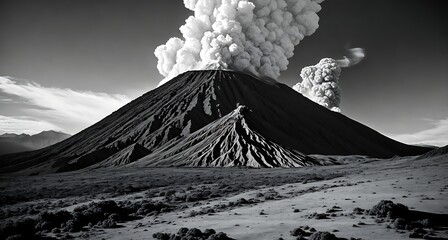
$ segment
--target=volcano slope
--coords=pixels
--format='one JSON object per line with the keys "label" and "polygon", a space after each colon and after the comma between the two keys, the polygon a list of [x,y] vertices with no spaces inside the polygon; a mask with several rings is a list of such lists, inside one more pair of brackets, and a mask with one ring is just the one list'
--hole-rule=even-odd
{"label": "volcano slope", "polygon": [[[207,70],[203,71],[192,71],[181,74],[167,83],[145,94],[88,128],[61,143],[33,152],[0,156],[0,172],[11,172],[22,171],[31,174],[71,171],[92,166],[102,166],[101,162],[107,160],[106,166],[119,166],[125,164],[156,166],[232,166],[285,167],[317,164],[316,160],[306,157],[307,154],[362,155],[384,158],[400,155],[417,155],[429,151],[427,148],[406,145],[388,138],[369,128],[338,113],[333,112],[307,99],[286,85],[273,81],[261,80],[245,74],[221,70]],[[139,153],[148,152],[144,158],[139,154],[120,154],[119,151],[133,151],[132,144],[139,144]],[[140,155],[140,159],[126,159],[126,157]],[[117,156],[121,160],[115,161],[110,156]]]}

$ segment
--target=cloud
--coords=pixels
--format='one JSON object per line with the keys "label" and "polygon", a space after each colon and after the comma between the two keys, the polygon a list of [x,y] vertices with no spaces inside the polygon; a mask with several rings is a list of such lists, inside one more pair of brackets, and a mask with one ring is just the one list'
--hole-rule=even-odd
{"label": "cloud", "polygon": [[293,89],[300,93],[311,100],[333,111],[340,112],[340,106],[339,108],[341,97],[338,81],[341,73],[341,68],[333,58],[325,58],[315,65],[306,67],[302,69],[300,74],[302,81],[293,86]]}
{"label": "cloud", "polygon": [[347,56],[342,59],[336,60],[332,58],[325,58],[320,60],[318,64],[311,66],[304,67],[301,71],[301,75],[302,81],[293,86],[293,89],[300,93],[311,100],[335,112],[340,112],[341,93],[339,86],[339,78],[341,74],[342,68],[351,67],[361,62],[365,56],[365,50],[362,48],[352,48],[347,50]]}
{"label": "cloud", "polygon": [[350,67],[356,65],[362,61],[365,57],[365,50],[362,48],[352,48],[347,50],[347,55],[349,56],[344,56],[343,59],[336,60],[337,64],[341,67],[343,68],[346,67]]}
{"label": "cloud", "polygon": [[[2,92],[19,98],[26,104],[17,110],[17,113],[8,115],[20,115],[20,117],[10,117],[9,121],[17,120],[17,123],[24,123],[24,120],[31,121],[40,122],[42,125],[36,125],[36,130],[40,126],[56,127],[65,132],[73,134],[100,120],[111,113],[129,102],[129,98],[123,95],[102,93],[87,91],[77,91],[66,88],[66,89],[45,87],[33,82],[20,80],[8,77],[0,77],[0,92]],[[0,129],[6,129],[6,126],[0,125]],[[25,116],[18,114],[18,112],[25,113]],[[30,131],[34,130],[30,127]]]}
{"label": "cloud", "polygon": [[388,135],[392,138],[399,141],[409,144],[421,144],[439,146],[439,147],[443,146],[448,145],[448,117],[440,120],[432,120],[433,127],[425,130],[410,134]]}

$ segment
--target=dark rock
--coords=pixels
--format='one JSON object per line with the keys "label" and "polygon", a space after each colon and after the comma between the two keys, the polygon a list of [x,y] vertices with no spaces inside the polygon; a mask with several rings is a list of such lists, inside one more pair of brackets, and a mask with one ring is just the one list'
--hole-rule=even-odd
{"label": "dark rock", "polygon": [[306,232],[300,228],[296,228],[291,231],[290,232],[291,236],[306,236]]}
{"label": "dark rock", "polygon": [[160,233],[155,233],[151,236],[154,236],[152,237],[157,239],[160,240],[170,240],[171,237],[170,234],[166,233],[162,233],[158,232]]}
{"label": "dark rock", "polygon": [[409,235],[409,238],[423,238],[423,236],[428,232],[421,228],[414,228]]}
{"label": "dark rock", "polygon": [[209,236],[214,234],[217,232],[213,229],[205,229],[204,232],[204,236],[209,237]]}
{"label": "dark rock", "polygon": [[191,230],[190,228],[186,234],[186,236],[197,237],[201,237],[202,235],[202,234],[201,230],[200,230],[196,228],[191,228]]}
{"label": "dark rock", "polygon": [[228,235],[222,232],[217,232],[219,233],[214,234],[207,238],[207,240],[229,240],[231,239],[227,236]]}
{"label": "dark rock", "polygon": [[319,213],[315,215],[314,218],[319,220],[323,219],[327,219],[328,218],[328,214],[323,213]]}
{"label": "dark rock", "polygon": [[396,204],[391,201],[387,200],[381,200],[378,204],[373,207],[369,212],[370,215],[374,215],[378,217],[389,217],[390,219],[394,219],[399,217],[401,218],[405,218],[409,215],[409,211],[408,207],[402,204],[398,203]]}
{"label": "dark rock", "polygon": [[364,209],[357,207],[355,209],[354,207],[353,213],[359,215],[360,215],[364,214],[365,210],[366,209]]}
{"label": "dark rock", "polygon": [[7,236],[6,240],[26,240],[25,236],[24,238],[23,235],[13,235],[8,237]]}
{"label": "dark rock", "polygon": [[104,228],[116,228],[117,226],[117,222],[116,224],[115,220],[109,218],[109,219],[104,220],[100,226]]}
{"label": "dark rock", "polygon": [[186,235],[189,230],[189,229],[184,227],[179,229],[177,234],[182,236]]}
{"label": "dark rock", "polygon": [[314,232],[309,238],[309,240],[337,240],[336,236],[335,235],[328,232]]}
{"label": "dark rock", "polygon": [[430,219],[422,219],[424,220],[419,220],[415,222],[415,225],[420,225],[420,227],[426,228],[430,228],[434,226],[433,220],[432,222]]}
{"label": "dark rock", "polygon": [[396,229],[402,230],[406,229],[407,223],[407,221],[405,219],[401,218],[396,218],[393,223],[393,228]]}

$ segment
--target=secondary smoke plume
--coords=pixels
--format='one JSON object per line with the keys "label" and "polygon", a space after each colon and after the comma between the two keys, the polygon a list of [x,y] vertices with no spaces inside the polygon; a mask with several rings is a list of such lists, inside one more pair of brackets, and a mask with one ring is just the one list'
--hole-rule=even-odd
{"label": "secondary smoke plume", "polygon": [[303,68],[300,75],[303,80],[292,88],[311,100],[333,111],[340,112],[339,103],[340,105],[340,92],[338,84],[339,77],[341,73],[341,68],[333,58],[324,58],[316,65]]}
{"label": "secondary smoke plume", "polygon": [[339,79],[341,72],[341,68],[353,66],[361,62],[365,55],[364,49],[359,48],[348,49],[348,57],[345,55],[343,59],[337,60],[330,58],[324,58],[316,65],[303,68],[300,75],[303,81],[298,83],[292,88],[311,100],[333,111],[340,112],[340,106],[341,96],[339,86]]}
{"label": "secondary smoke plume", "polygon": [[154,53],[158,59],[158,71],[166,78],[158,85],[162,84],[181,73],[190,70],[201,69],[212,66],[219,65],[224,68],[252,73],[257,76],[275,78],[280,77],[280,72],[287,69],[288,61],[293,55],[294,46],[298,45],[303,38],[314,33],[318,27],[319,18],[317,14],[321,9],[320,3],[324,0],[184,0],[185,7],[193,11],[194,15],[189,17],[184,25],[179,28],[184,38],[170,38],[165,45],[158,46]]}

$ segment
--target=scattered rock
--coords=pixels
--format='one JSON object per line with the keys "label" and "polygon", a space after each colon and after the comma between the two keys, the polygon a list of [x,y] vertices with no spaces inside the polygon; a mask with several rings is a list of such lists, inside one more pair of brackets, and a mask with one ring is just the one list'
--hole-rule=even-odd
{"label": "scattered rock", "polygon": [[176,234],[163,233],[161,232],[153,234],[153,238],[155,238],[159,240],[232,240],[225,233],[221,232],[216,233],[216,231],[212,229],[207,229],[203,232],[200,230],[196,228],[190,228],[192,229],[184,228],[180,228]]}
{"label": "scattered rock", "polygon": [[172,210],[169,206],[159,202],[150,202],[146,200],[135,202],[126,201],[122,202],[117,202],[110,200],[106,201],[94,202],[88,204],[76,207],[72,213],[64,210],[53,212],[43,212],[39,214],[37,218],[33,219],[29,218],[16,220],[15,222],[9,222],[0,226],[0,239],[5,239],[10,236],[22,235],[27,239],[32,239],[41,232],[48,232],[52,231],[55,233],[66,232],[78,232],[82,230],[86,227],[114,228],[118,227],[118,222],[122,222],[136,219],[150,212],[164,212]]}
{"label": "scattered rock", "polygon": [[335,240],[339,239],[333,234],[328,232],[320,232],[320,231],[312,234],[309,238],[309,240]]}
{"label": "scattered rock", "polygon": [[298,236],[302,237],[303,236],[308,236],[306,235],[307,233],[307,232],[300,228],[297,228],[293,229],[291,232],[290,230],[290,235],[293,236],[298,237]]}
{"label": "scattered rock", "polygon": [[427,232],[427,231],[421,228],[414,228],[409,235],[409,238],[423,238],[424,236]]}
{"label": "scattered rock", "polygon": [[328,218],[328,214],[323,213],[319,213],[315,215],[314,218],[319,220],[322,219],[327,219]]}
{"label": "scattered rock", "polygon": [[366,210],[358,207],[356,207],[355,209],[354,207],[353,213],[359,215],[365,214]]}

